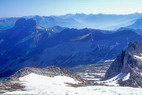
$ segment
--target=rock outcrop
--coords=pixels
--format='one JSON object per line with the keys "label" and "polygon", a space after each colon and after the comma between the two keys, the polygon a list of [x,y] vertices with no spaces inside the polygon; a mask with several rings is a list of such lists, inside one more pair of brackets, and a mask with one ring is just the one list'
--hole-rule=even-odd
{"label": "rock outcrop", "polygon": [[126,50],[121,53],[112,64],[108,70],[106,74],[104,79],[108,79],[112,78],[117,75],[121,73],[123,74],[127,74],[129,73],[130,75],[128,79],[127,80],[123,80],[123,79],[118,80],[118,83],[122,86],[129,86],[138,87],[142,87],[142,43],[140,42],[131,42]]}

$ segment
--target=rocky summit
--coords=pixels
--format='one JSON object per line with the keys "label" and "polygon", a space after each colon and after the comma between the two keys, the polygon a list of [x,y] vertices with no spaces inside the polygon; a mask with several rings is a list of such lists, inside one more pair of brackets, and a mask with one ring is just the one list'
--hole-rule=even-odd
{"label": "rocky summit", "polygon": [[[105,79],[110,79],[116,76],[118,76],[117,79],[118,79],[118,83],[122,86],[127,86],[138,87],[142,87],[142,43],[140,42],[131,42],[128,46],[128,48],[124,51],[122,51],[122,52],[111,65],[107,72],[105,76]],[[125,78],[127,74],[127,79],[123,79],[124,76]],[[121,73],[121,77],[120,75]]]}

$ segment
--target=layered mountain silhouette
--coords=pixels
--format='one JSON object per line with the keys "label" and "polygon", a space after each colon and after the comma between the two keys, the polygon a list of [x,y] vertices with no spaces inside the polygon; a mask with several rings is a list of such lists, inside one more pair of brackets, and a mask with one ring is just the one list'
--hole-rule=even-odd
{"label": "layered mountain silhouette", "polygon": [[[74,29],[66,28],[59,32],[52,31],[51,29],[46,29],[37,25],[35,20],[31,19],[26,19],[22,18],[18,20],[17,21],[14,27],[10,29],[0,32],[0,63],[1,61],[0,68],[0,77],[3,77],[8,76],[14,73],[20,69],[24,67],[36,67],[41,68],[53,65],[61,67],[71,67],[79,65],[93,64],[97,62],[110,59],[114,59],[122,50],[126,49],[127,46],[129,42],[136,41],[142,41],[142,37],[136,33],[132,30],[120,30],[115,32],[117,33],[109,33],[112,31],[105,31],[94,29]],[[108,32],[108,34],[105,33]]]}
{"label": "layered mountain silhouette", "polygon": [[[140,28],[139,25],[135,24],[137,25],[133,24],[136,23],[142,18],[142,14],[136,13],[135,14],[123,15],[104,14],[74,14],[70,14],[59,16],[30,16],[22,17],[27,19],[31,18],[35,20],[37,24],[38,25],[45,28],[48,28],[56,26],[72,28],[76,28],[80,29],[85,28],[101,29],[106,30],[114,30],[118,29],[122,27],[126,27],[131,26],[131,28]],[[14,23],[20,18],[3,18],[1,19],[0,20],[0,30],[12,28],[14,25]]]}
{"label": "layered mountain silhouette", "polygon": [[142,19],[137,19],[139,20],[135,20],[137,21],[133,24],[132,25],[128,26],[128,28],[137,29],[142,29]]}

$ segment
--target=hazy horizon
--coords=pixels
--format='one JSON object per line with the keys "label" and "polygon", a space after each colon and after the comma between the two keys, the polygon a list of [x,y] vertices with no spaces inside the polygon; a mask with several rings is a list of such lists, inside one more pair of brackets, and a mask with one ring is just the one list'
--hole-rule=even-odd
{"label": "hazy horizon", "polygon": [[59,16],[72,15],[82,14],[87,15],[97,15],[101,14],[106,15],[129,15],[138,14],[142,14],[142,11],[141,13],[139,12],[133,12],[135,13],[122,14],[116,14],[102,13],[69,13],[58,15],[41,15],[37,14],[33,15],[28,15],[18,16],[14,16],[0,17],[1,18],[6,18],[13,17],[11,18],[17,17],[15,18],[24,17],[28,17],[32,16],[30,17],[35,16]]}
{"label": "hazy horizon", "polygon": [[90,14],[100,14],[98,13],[107,14],[127,14],[138,13],[142,13],[142,6],[141,8],[142,1],[140,0],[103,0],[22,0],[24,1],[18,0],[0,0],[0,17],[18,17],[36,15],[45,16],[56,15],[54,16],[58,15],[73,14],[79,13]]}

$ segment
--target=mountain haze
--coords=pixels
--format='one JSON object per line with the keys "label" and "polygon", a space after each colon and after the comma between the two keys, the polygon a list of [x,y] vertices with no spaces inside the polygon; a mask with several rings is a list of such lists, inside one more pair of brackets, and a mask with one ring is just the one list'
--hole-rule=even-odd
{"label": "mountain haze", "polygon": [[[22,17],[27,19],[31,18],[35,20],[37,24],[37,25],[41,26],[45,28],[49,28],[51,27],[58,26],[72,28],[79,28],[77,29],[86,28],[100,29],[107,30],[115,30],[120,28],[123,27],[131,26],[133,24],[138,20],[142,18],[142,14],[135,13],[135,14],[124,15],[102,14],[70,14],[59,16],[37,16],[39,15],[33,16],[28,16]],[[2,18],[4,19],[0,19],[0,30],[11,28],[15,25],[14,24],[18,18]],[[139,28],[137,27],[131,27],[134,28]]]}

